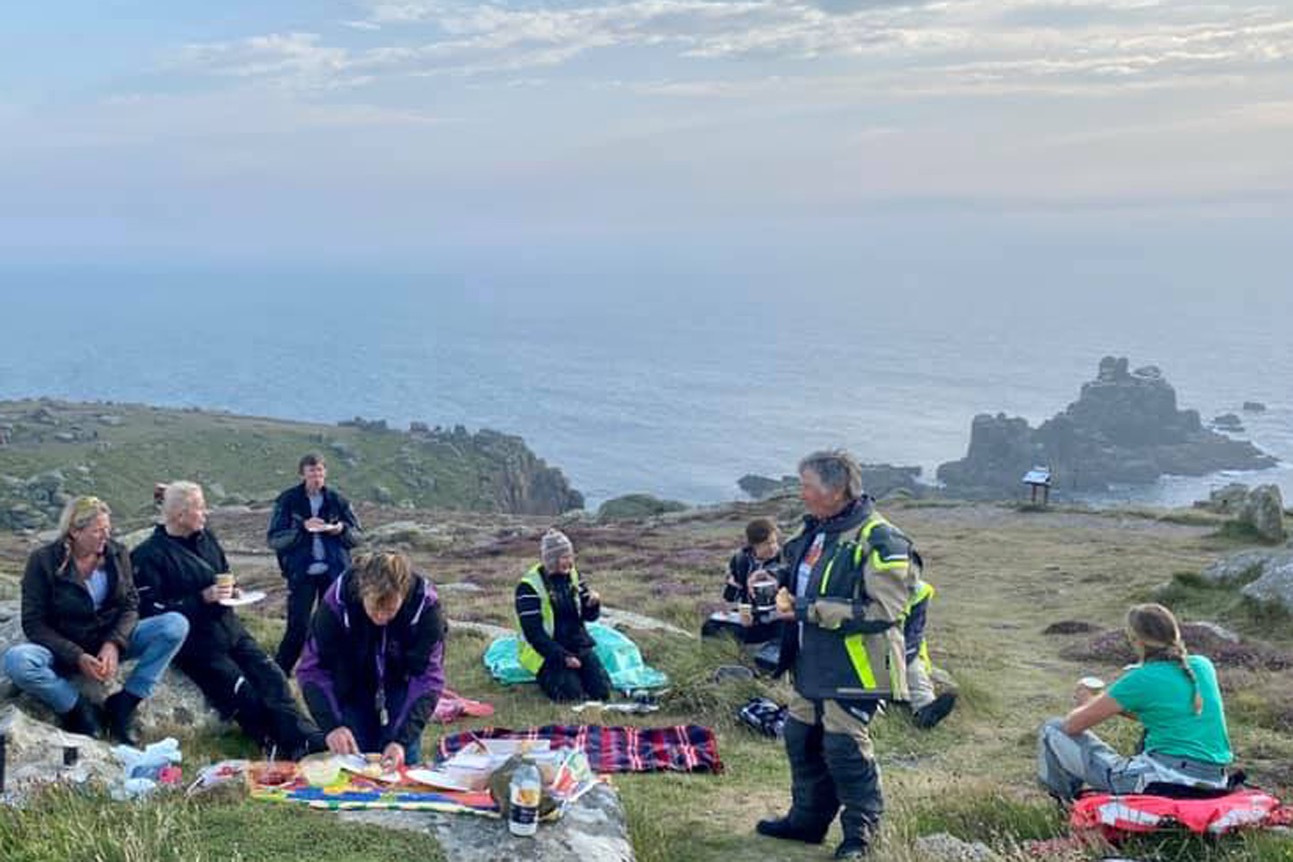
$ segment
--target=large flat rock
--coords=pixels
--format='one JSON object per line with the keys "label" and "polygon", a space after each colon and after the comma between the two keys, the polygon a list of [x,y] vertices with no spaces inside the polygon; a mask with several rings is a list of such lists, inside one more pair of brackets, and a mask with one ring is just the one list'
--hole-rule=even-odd
{"label": "large flat rock", "polygon": [[521,838],[511,835],[504,820],[476,816],[407,811],[345,811],[338,813],[342,819],[393,829],[430,833],[440,844],[447,858],[456,862],[530,862],[541,859],[545,862],[632,862],[635,858],[628,834],[626,816],[615,791],[609,785],[600,785],[585,795],[555,824],[541,824],[535,838]]}

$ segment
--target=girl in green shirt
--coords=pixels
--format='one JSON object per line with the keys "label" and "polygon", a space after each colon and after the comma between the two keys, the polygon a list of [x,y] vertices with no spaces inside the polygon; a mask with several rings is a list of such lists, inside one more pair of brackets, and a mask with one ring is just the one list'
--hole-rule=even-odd
{"label": "girl in green shirt", "polygon": [[[1076,707],[1064,718],[1053,718],[1041,728],[1038,755],[1039,779],[1046,789],[1062,801],[1071,801],[1084,786],[1097,791],[1119,794],[1150,793],[1172,796],[1209,795],[1226,791],[1229,782],[1226,767],[1232,760],[1223,707],[1214,667],[1207,657],[1188,655],[1175,616],[1160,604],[1133,605],[1127,615],[1127,634],[1140,659],[1103,693],[1097,695],[1079,687]],[[1122,757],[1089,729],[1120,713],[1139,721],[1145,728],[1144,751],[1131,757]]]}

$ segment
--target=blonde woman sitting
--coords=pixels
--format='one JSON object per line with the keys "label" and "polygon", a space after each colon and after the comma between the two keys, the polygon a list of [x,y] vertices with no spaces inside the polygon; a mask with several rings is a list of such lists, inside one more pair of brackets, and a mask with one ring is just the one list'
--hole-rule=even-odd
{"label": "blonde woman sitting", "polygon": [[[1228,789],[1227,767],[1233,760],[1214,664],[1205,656],[1188,654],[1175,616],[1160,604],[1145,604],[1132,607],[1127,614],[1127,635],[1140,659],[1100,695],[1079,689],[1078,704],[1066,717],[1049,720],[1041,729],[1038,754],[1039,780],[1052,795],[1064,802],[1072,801],[1083,787],[1112,794],[1149,793],[1168,796],[1220,795]],[[1124,758],[1090,730],[1116,714],[1131,717],[1144,726],[1143,752]]]}

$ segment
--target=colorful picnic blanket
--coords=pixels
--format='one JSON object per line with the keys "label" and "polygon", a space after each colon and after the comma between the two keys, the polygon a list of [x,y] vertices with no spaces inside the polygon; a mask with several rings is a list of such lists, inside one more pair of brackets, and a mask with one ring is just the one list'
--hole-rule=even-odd
{"label": "colorful picnic blanket", "polygon": [[1183,827],[1197,834],[1218,835],[1240,828],[1287,825],[1293,821],[1293,810],[1283,807],[1277,798],[1260,790],[1243,789],[1219,797],[1203,799],[1177,799],[1148,795],[1127,795],[1093,794],[1082,797],[1075,802],[1070,816],[1070,824],[1075,831],[1100,830],[1108,839],[1131,833],[1145,833],[1173,827]]}
{"label": "colorful picnic blanket", "polygon": [[[659,689],[668,685],[668,678],[664,673],[646,665],[637,646],[626,636],[613,628],[597,623],[591,623],[586,627],[595,643],[595,652],[605,668],[615,689],[626,692],[642,689]],[[521,665],[518,657],[517,634],[498,636],[486,650],[483,659],[488,670],[495,679],[505,685],[535,682],[535,676]]]}
{"label": "colorful picnic blanket", "polygon": [[313,787],[301,777],[280,786],[251,785],[251,798],[267,801],[305,804],[312,808],[334,810],[374,809],[436,811],[448,813],[468,813],[497,817],[498,809],[488,791],[466,792],[435,790],[421,786],[384,784],[350,773],[344,773],[338,781],[326,787]]}
{"label": "colorful picnic blanket", "polygon": [[497,739],[549,740],[552,748],[571,747],[584,751],[595,773],[695,772],[721,773],[724,768],[718,753],[716,737],[711,729],[696,725],[649,728],[593,725],[550,725],[516,730],[493,728],[448,735],[440,739],[436,761],[442,761],[480,740]]}

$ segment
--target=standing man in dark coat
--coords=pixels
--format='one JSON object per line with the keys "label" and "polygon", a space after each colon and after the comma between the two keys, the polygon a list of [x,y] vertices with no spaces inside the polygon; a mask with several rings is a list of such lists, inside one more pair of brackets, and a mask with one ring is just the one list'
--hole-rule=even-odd
{"label": "standing man in dark coat", "polygon": [[777,607],[785,623],[778,673],[791,672],[793,688],[784,734],[792,781],[791,809],[785,817],[760,821],[756,831],[772,837],[821,844],[838,812],[844,838],[834,853],[837,859],[863,858],[875,843],[883,808],[880,775],[869,733],[869,723],[883,701],[908,701],[902,622],[912,583],[910,539],[877,512],[872,499],[863,493],[860,464],[843,450],[812,453],[800,462],[801,495],[807,511],[802,531],[786,545]]}
{"label": "standing man in dark coat", "polygon": [[164,521],[131,555],[140,601],[140,611],[146,617],[170,611],[182,613],[189,621],[190,635],[174,663],[193,680],[224,719],[235,719],[246,734],[267,750],[275,749],[292,759],[324,748],[323,735],[298,707],[283,673],[245,628],[235,611],[219,603],[233,594],[233,585],[217,586],[217,575],[229,573],[228,561],[214,533],[206,528],[207,508],[201,487],[192,482],[176,481],[165,487],[162,506]]}
{"label": "standing man in dark coat", "polygon": [[268,545],[277,553],[282,573],[288,582],[287,627],[277,652],[276,661],[285,674],[291,675],[308,635],[312,613],[329,586],[350,564],[350,552],[362,539],[361,527],[348,501],[326,484],[326,464],[321,455],[310,453],[300,459],[298,466],[301,483],[286,490],[276,500],[267,535]]}

